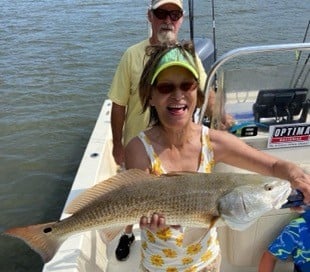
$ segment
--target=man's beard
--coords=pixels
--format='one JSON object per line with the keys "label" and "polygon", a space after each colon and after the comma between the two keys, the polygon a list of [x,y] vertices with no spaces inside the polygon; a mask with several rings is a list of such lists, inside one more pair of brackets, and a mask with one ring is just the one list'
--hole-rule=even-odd
{"label": "man's beard", "polygon": [[175,43],[176,41],[176,35],[173,31],[169,30],[165,30],[167,31],[160,31],[157,36],[159,42],[162,43],[168,44]]}

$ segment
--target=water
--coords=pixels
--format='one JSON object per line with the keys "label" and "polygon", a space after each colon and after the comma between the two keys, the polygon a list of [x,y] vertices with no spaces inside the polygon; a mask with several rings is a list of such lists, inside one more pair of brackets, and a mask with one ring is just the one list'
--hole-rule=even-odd
{"label": "water", "polygon": [[[148,33],[146,15],[147,0],[122,0],[110,1],[88,0],[14,0],[8,1],[0,0],[1,5],[0,18],[0,199],[0,231],[12,226],[39,223],[58,219],[101,106],[105,98],[116,67],[122,53],[128,46],[146,38]],[[301,42],[309,19],[310,2],[302,0],[269,1],[265,0],[223,0],[216,3],[216,36],[218,56],[236,47],[261,44],[272,44],[288,42]],[[8,237],[0,236],[0,271],[41,271],[42,263],[39,257],[20,241]],[[195,1],[195,35],[212,37],[211,7],[209,1]],[[180,37],[189,38],[188,21],[185,20]]]}

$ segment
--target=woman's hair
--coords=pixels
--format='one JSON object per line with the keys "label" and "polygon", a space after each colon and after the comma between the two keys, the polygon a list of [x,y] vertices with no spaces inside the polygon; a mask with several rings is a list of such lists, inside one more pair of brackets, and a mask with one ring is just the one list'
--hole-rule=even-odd
{"label": "woman's hair", "polygon": [[[149,101],[151,98],[153,89],[156,84],[156,79],[153,84],[151,83],[160,61],[169,51],[177,48],[183,56],[190,63],[194,62],[195,69],[198,71],[195,52],[194,45],[190,42],[182,42],[184,43],[165,44],[159,45],[155,45],[146,47],[146,56],[149,56],[149,59],[146,64],[142,73],[139,84],[139,92],[140,98],[142,105],[142,114],[150,107],[150,116],[149,125],[156,125],[160,123],[159,119],[158,114],[154,106],[149,106]],[[201,107],[203,103],[204,99],[204,94],[198,86],[197,97],[197,107]]]}

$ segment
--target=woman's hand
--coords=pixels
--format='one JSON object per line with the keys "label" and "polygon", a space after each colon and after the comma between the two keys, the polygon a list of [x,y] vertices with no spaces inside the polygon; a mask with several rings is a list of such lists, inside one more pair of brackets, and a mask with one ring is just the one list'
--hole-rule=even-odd
{"label": "woman's hand", "polygon": [[147,228],[151,230],[152,232],[156,232],[158,229],[162,229],[166,227],[165,219],[163,215],[156,213],[155,213],[151,216],[150,220],[147,216],[142,216],[140,219],[140,228],[142,229]]}
{"label": "woman's hand", "polygon": [[178,229],[182,226],[178,225],[166,225],[166,221],[164,216],[162,214],[154,213],[150,218],[150,219],[146,216],[142,216],[140,219],[140,228],[143,229],[147,228],[153,232],[157,232],[157,231],[165,228],[170,227],[177,229]]}
{"label": "woman's hand", "polygon": [[[301,192],[303,193],[304,198],[303,202],[307,205],[310,205],[310,178],[309,169],[304,169],[300,167],[293,163],[287,161],[283,161],[279,160],[275,165],[274,167],[276,175],[280,178],[286,179],[290,181],[292,188],[297,189]],[[283,176],[281,176],[281,173],[283,173]]]}
{"label": "woman's hand", "polygon": [[298,189],[303,193],[304,197],[304,202],[306,205],[310,205],[310,175],[305,173],[301,173],[303,174],[297,175],[291,179],[291,183],[293,188]]}

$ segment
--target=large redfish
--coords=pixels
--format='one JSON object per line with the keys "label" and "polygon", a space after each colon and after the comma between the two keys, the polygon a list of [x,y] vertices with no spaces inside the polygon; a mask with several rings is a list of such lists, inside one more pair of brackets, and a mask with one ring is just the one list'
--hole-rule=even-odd
{"label": "large redfish", "polygon": [[87,190],[70,203],[66,211],[72,215],[60,221],[43,224],[7,229],[5,234],[17,237],[25,241],[29,246],[40,254],[44,262],[51,260],[64,240],[73,234],[93,229],[101,229],[106,233],[108,240],[113,238],[124,226],[137,223],[142,215],[148,215],[157,212],[165,215],[167,224],[208,228],[221,216],[230,227],[237,229],[243,229],[251,224],[260,216],[274,208],[280,208],[286,201],[291,191],[289,182],[253,174],[221,173],[214,173],[210,174],[198,173],[177,172],[160,176],[151,175],[135,168],[116,175],[102,182]]}

